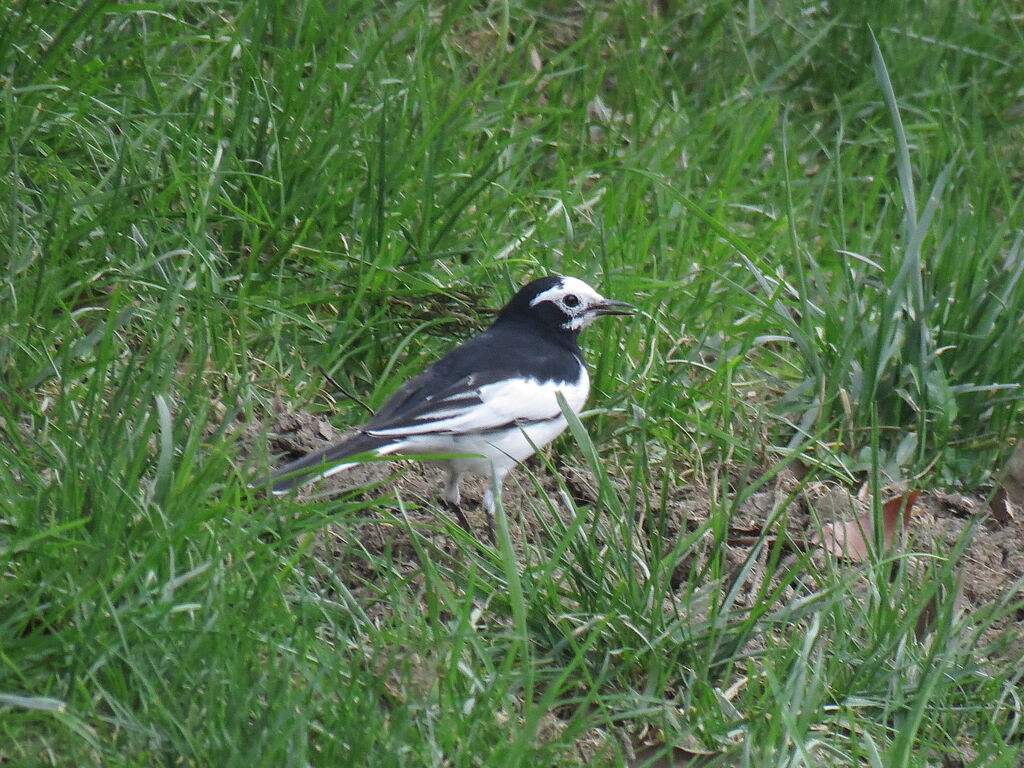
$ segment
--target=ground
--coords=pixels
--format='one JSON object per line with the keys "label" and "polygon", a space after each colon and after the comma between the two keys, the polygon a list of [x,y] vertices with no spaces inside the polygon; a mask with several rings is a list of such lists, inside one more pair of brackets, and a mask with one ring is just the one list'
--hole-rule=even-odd
{"label": "ground", "polygon": [[[956,602],[963,641],[1015,658],[1024,651],[1024,609],[988,621],[986,610],[1016,596],[1024,579],[1024,522],[1019,515],[995,519],[983,494],[923,490],[915,501],[909,523],[898,539],[911,569],[933,556],[951,554],[966,535],[968,543],[957,564],[960,587]],[[724,582],[740,581],[736,606],[747,609],[764,594],[763,583],[791,579],[794,565],[809,552],[808,579],[816,568],[826,568],[826,555],[810,543],[822,524],[851,519],[869,508],[866,489],[848,489],[834,482],[800,482],[803,467],[792,466],[777,474],[732,511],[724,544],[731,573],[725,575]],[[422,547],[415,546],[410,535],[429,537],[436,553],[458,553],[444,527],[436,525],[443,470],[420,462],[371,462],[326,479],[316,486],[298,491],[304,496],[327,497],[354,486],[371,486],[367,493],[401,499],[412,526],[381,518],[331,523],[314,535],[312,552],[325,568],[335,573],[355,596],[370,595],[375,578],[370,558],[352,557],[354,537],[370,556],[388,554],[388,563],[406,575],[411,589],[418,583]],[[509,531],[516,553],[544,551],[545,528],[538,516],[552,514],[546,499],[559,499],[560,485],[536,456],[508,477],[503,498],[510,520]],[[675,484],[667,490],[665,512],[658,535],[663,547],[671,547],[681,536],[702,529],[716,506],[711,488]],[[269,428],[271,453],[297,455],[343,437],[326,418],[302,411],[281,414]],[[554,462],[578,508],[592,507],[598,499],[595,480],[589,470],[568,456],[555,456]],[[483,479],[465,479],[463,509],[481,541],[488,535],[480,502],[484,489]],[[677,586],[697,571],[716,539],[706,531],[704,545],[691,550],[677,565]],[[925,643],[936,617],[925,610],[917,620],[917,637]],[[584,756],[600,749],[601,736],[589,732],[578,747]],[[771,592],[781,604],[795,596],[793,583]],[[247,429],[247,441],[261,438],[263,426]],[[369,599],[370,611],[388,611],[388,605]],[[638,519],[637,530],[648,533],[654,521]],[[781,557],[768,557],[774,548],[763,543],[777,543]],[[887,497],[907,490],[903,487],[886,490]],[[323,583],[324,593],[333,598],[331,584]],[[568,518],[568,505],[562,504],[558,512]]]}

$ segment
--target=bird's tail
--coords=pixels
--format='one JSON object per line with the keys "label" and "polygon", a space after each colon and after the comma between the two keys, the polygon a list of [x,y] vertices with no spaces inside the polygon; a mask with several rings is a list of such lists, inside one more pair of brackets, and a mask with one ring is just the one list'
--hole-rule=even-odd
{"label": "bird's tail", "polygon": [[376,437],[361,433],[341,442],[330,445],[278,468],[271,475],[272,490],[274,494],[280,495],[297,486],[314,480],[327,477],[354,466],[358,461],[345,462],[344,459],[362,454],[377,456],[386,455],[402,449],[405,443],[390,438]]}

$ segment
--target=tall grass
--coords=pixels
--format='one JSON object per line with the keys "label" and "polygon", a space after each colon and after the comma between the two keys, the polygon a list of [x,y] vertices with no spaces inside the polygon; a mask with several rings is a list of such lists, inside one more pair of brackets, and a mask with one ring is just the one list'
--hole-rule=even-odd
{"label": "tall grass", "polygon": [[[409,2],[37,3],[21,0],[9,7],[0,37],[0,246],[6,255],[0,289],[0,757],[22,765],[624,765],[633,742],[676,745],[746,765],[925,765],[970,744],[976,765],[1013,765],[1021,742],[1017,665],[978,643],[952,616],[955,566],[942,556],[889,582],[884,564],[865,565],[867,584],[788,553],[783,538],[763,538],[740,564],[727,560],[727,516],[784,462],[798,456],[830,477],[919,476],[929,484],[983,482],[1020,427],[1024,298],[1020,236],[1019,19],[998,3],[826,6],[601,2],[582,6]],[[526,277],[553,270],[576,274],[644,310],[631,323],[595,325],[584,339],[594,379],[593,413],[556,446],[556,460],[586,461],[598,485],[593,503],[537,485],[533,510],[504,510],[499,548],[473,541],[442,516],[413,524],[413,500],[352,493],[306,505],[255,498],[245,484],[266,460],[263,433],[278,400],[352,424],[379,403],[407,376],[480,327]],[[352,532],[371,517],[412,542],[416,571],[399,551],[371,552]],[[671,487],[705,487],[712,514],[688,528],[670,515]],[[928,647],[914,640],[915,619],[931,604],[947,618]],[[529,512],[543,529],[525,543],[514,533]],[[314,545],[325,530],[341,532],[330,559]],[[746,578],[757,568],[772,573],[748,596]],[[977,624],[1017,609],[1012,595]]]}

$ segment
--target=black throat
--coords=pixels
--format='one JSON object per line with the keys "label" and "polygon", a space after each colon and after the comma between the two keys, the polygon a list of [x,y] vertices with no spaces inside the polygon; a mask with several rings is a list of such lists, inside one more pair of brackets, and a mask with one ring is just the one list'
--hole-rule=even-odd
{"label": "black throat", "polygon": [[562,327],[569,319],[553,304],[545,303],[536,307],[532,307],[524,312],[509,312],[508,306],[493,323],[492,328],[506,330],[518,330],[532,338],[553,344],[573,353],[577,358],[582,359],[581,352],[578,342],[579,331]]}

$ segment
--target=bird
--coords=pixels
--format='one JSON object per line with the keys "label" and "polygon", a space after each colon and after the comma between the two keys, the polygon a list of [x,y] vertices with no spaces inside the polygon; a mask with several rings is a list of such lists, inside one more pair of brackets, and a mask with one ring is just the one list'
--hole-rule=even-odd
{"label": "bird", "polygon": [[339,473],[367,459],[384,456],[453,455],[435,460],[447,470],[441,497],[466,531],[472,531],[461,509],[460,481],[466,473],[494,479],[482,499],[489,533],[494,540],[495,487],[499,490],[509,470],[560,435],[568,427],[557,398],[559,391],[573,413],[580,413],[589,394],[590,378],[578,342],[579,333],[601,315],[632,315],[636,308],[625,302],[605,298],[580,278],[553,274],[530,281],[514,295],[487,329],[462,343],[402,385],[354,435],[277,468],[270,476],[272,493],[279,496],[302,484]]}

